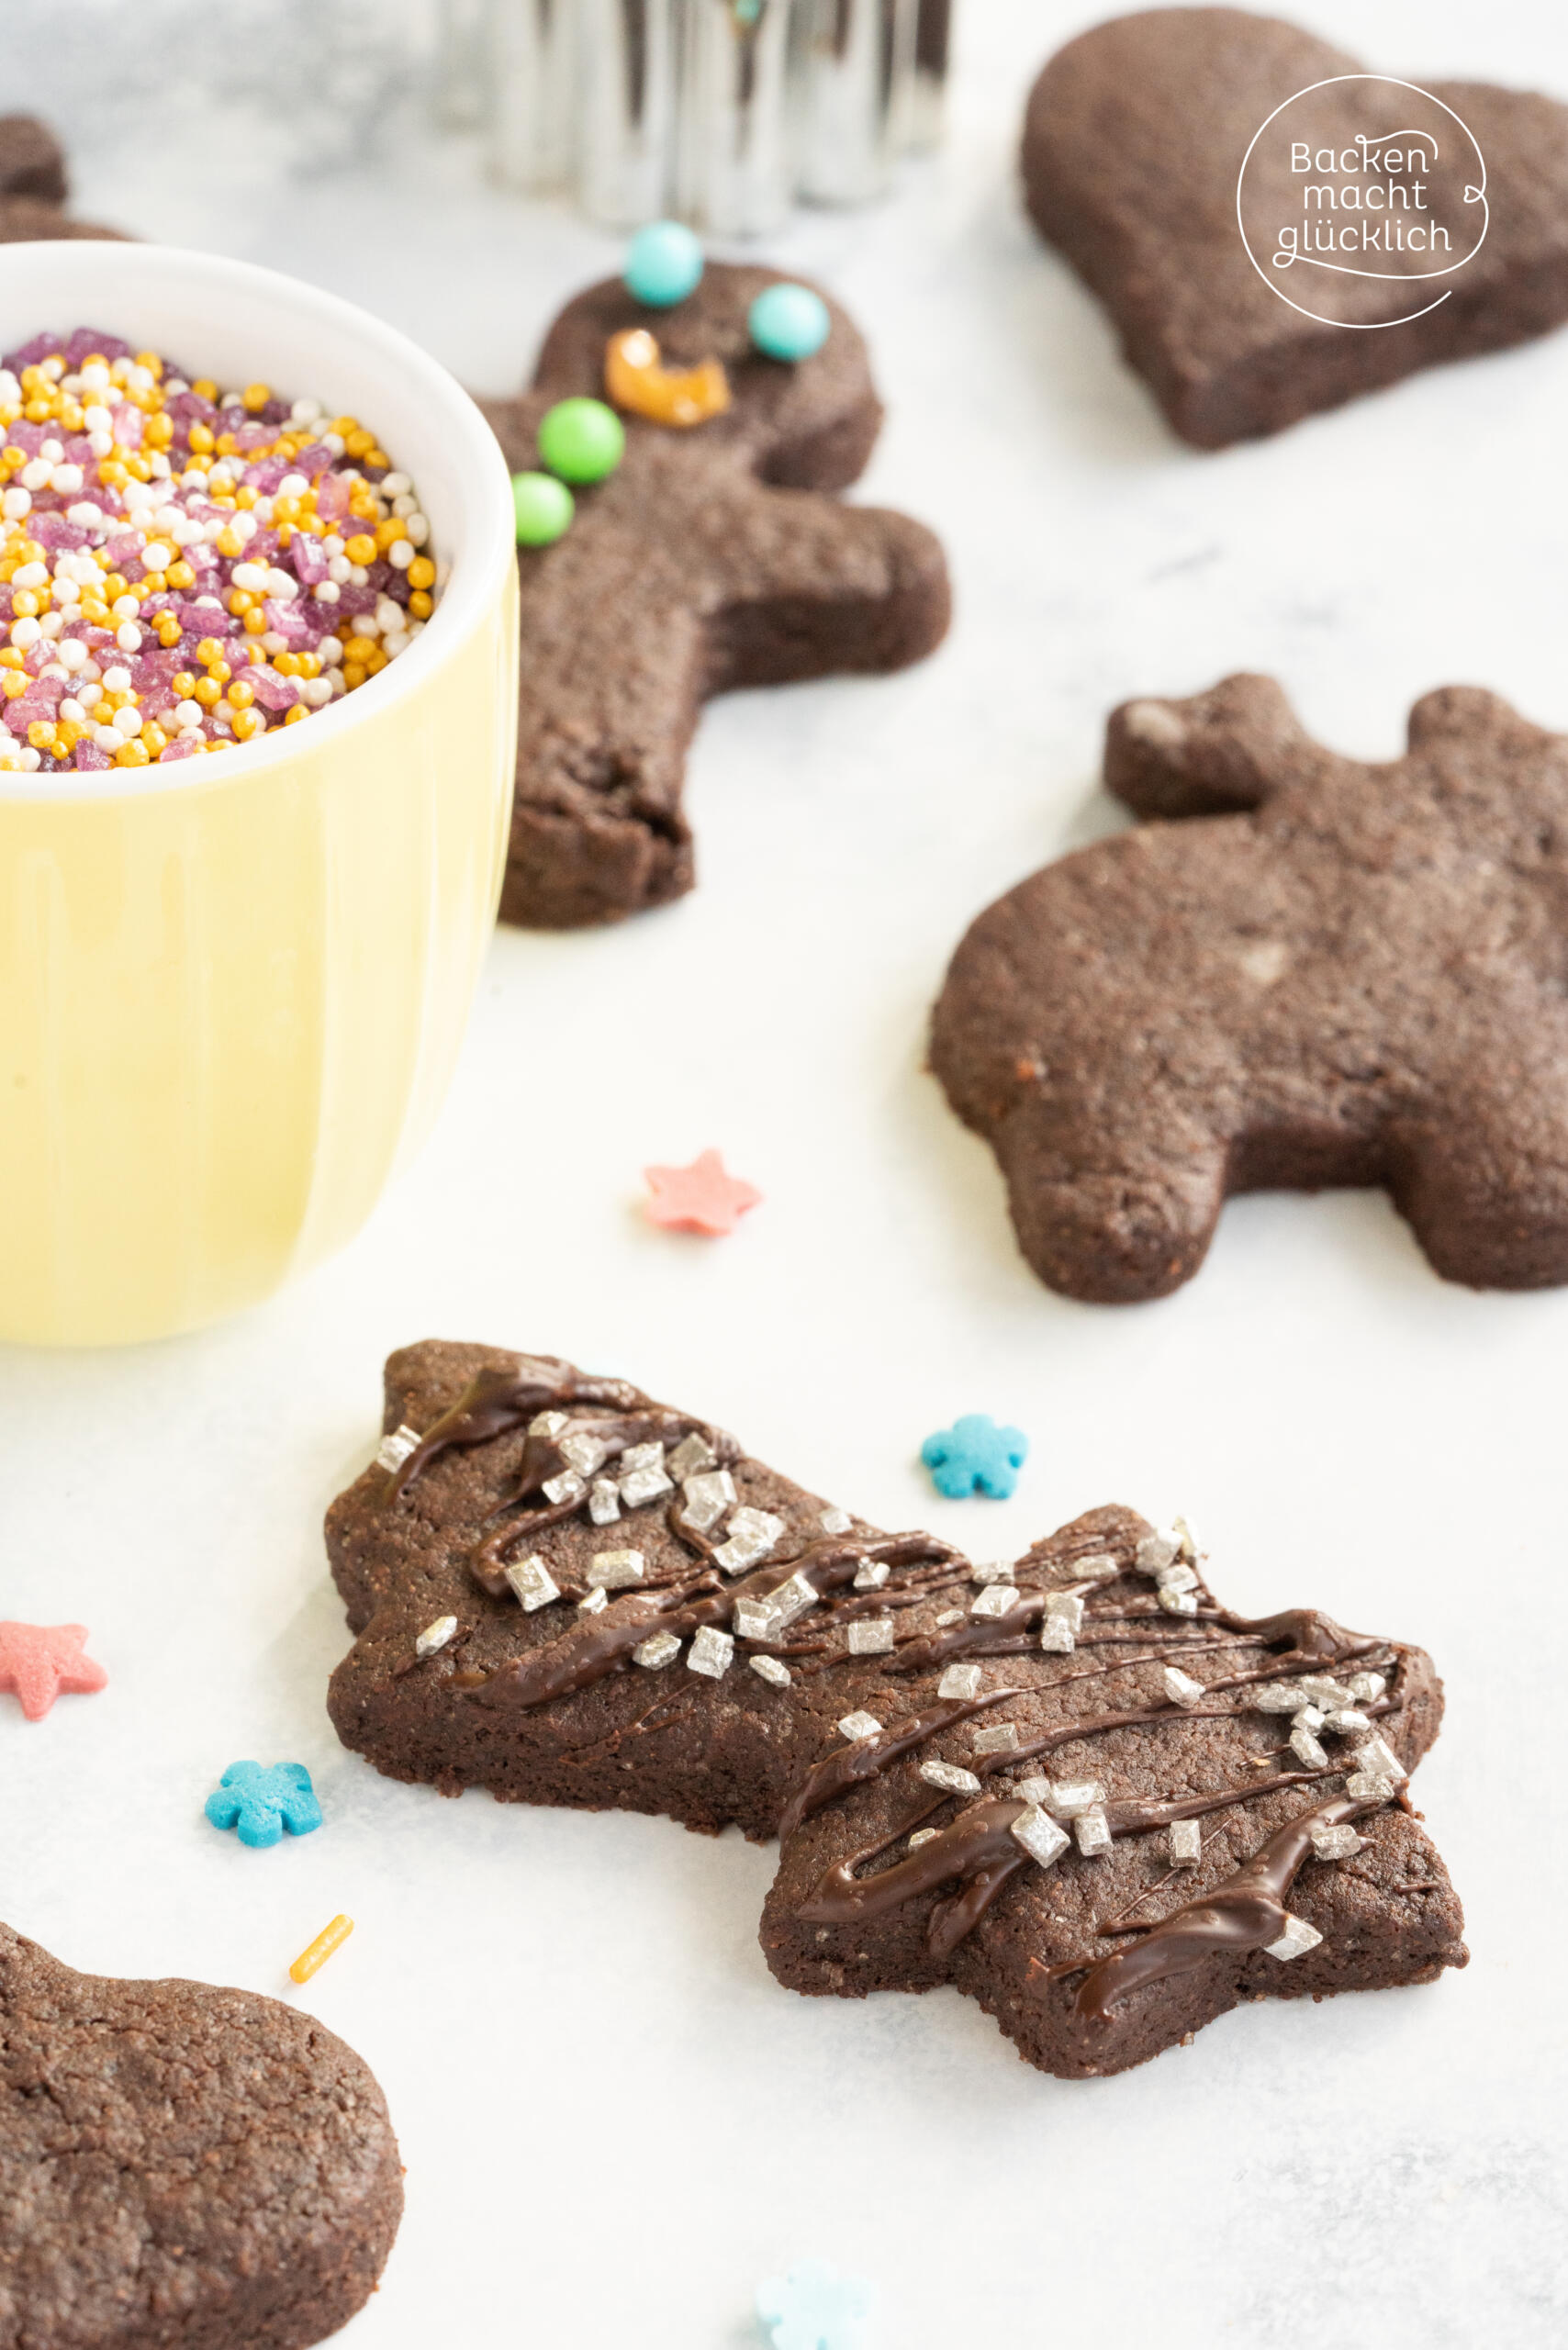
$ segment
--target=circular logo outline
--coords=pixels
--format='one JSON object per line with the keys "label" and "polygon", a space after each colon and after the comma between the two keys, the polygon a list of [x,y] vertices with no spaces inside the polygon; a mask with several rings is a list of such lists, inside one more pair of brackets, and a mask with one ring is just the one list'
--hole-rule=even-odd
{"label": "circular logo outline", "polygon": [[1440,271],[1392,273],[1356,270],[1304,253],[1294,257],[1335,274],[1355,275],[1384,282],[1409,283],[1452,274],[1473,260],[1484,242],[1490,225],[1490,207],[1486,196],[1486,168],[1484,155],[1473,131],[1453,108],[1419,85],[1394,77],[1365,73],[1327,77],[1294,94],[1272,110],[1249,140],[1238,177],[1236,205],[1238,230],[1250,264],[1275,297],[1304,317],[1348,330],[1371,331],[1397,324],[1411,323],[1433,311],[1450,297],[1453,289],[1448,288],[1420,310],[1392,320],[1353,321],[1324,317],[1286,297],[1257,259],[1249,241],[1242,209],[1242,191],[1246,171],[1258,142],[1277,117],[1298,100],[1320,89],[1345,82],[1375,82],[1414,92],[1450,116],[1469,140],[1480,166],[1480,185],[1465,189],[1465,201],[1479,201],[1483,207],[1482,235],[1468,253]]}

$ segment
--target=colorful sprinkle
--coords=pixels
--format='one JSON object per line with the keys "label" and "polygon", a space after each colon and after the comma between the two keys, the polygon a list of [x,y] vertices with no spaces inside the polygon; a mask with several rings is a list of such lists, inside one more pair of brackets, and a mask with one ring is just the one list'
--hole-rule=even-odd
{"label": "colorful sprinkle", "polygon": [[353,1919],[340,1913],[322,1930],[287,1969],[295,1984],[302,1985],[308,1981],[353,1931]]}
{"label": "colorful sprinkle", "polygon": [[538,429],[538,445],[542,461],[551,473],[577,487],[599,483],[615,471],[624,454],[625,434],[621,420],[606,403],[590,397],[576,397],[557,402],[544,413]]}
{"label": "colorful sprinkle", "polygon": [[213,380],[188,381],[166,360],[85,329],[65,337],[38,335],[0,368],[0,767],[32,772],[147,767],[244,743],[300,720],[365,682],[409,647],[432,611],[438,578],[418,499],[367,427],[308,397],[286,403],[264,383],[221,394]]}
{"label": "colorful sprinkle", "polygon": [[656,339],[645,330],[634,329],[610,336],[606,350],[605,387],[617,407],[657,423],[679,429],[695,427],[725,411],[730,404],[730,388],[723,366],[712,358],[688,369],[665,368]]}
{"label": "colorful sprinkle", "polygon": [[763,2281],[756,2292],[756,2311],[771,2350],[863,2350],[873,2299],[870,2288],[863,2280],[839,2276],[823,2262],[808,2260],[794,2266],[784,2278]]}
{"label": "colorful sprinkle", "polygon": [[948,1498],[964,1498],[977,1493],[997,1499],[1010,1498],[1015,1489],[1019,1472],[1028,1454],[1028,1440],[1015,1428],[1000,1426],[985,1415],[965,1415],[949,1428],[927,1438],[920,1454],[938,1492]]}
{"label": "colorful sprinkle", "polygon": [[691,1230],[717,1237],[734,1231],[741,1216],[762,1202],[763,1195],[751,1184],[726,1173],[720,1152],[708,1148],[688,1167],[649,1166],[643,1170],[652,1194],[645,1206],[649,1220],[662,1226]]}
{"label": "colorful sprinkle", "polygon": [[754,299],[748,314],[748,330],[753,345],[767,356],[793,364],[813,355],[826,341],[831,327],[830,312],[821,297],[811,288],[792,282],[772,285]]}
{"label": "colorful sprinkle", "polygon": [[218,1787],[207,1799],[204,1809],[208,1821],[221,1830],[236,1829],[241,1843],[262,1850],[276,1844],[285,1830],[297,1837],[309,1833],[322,1826],[322,1817],[307,1767],[286,1762],[265,1767],[250,1760],[234,1762],[224,1771]]}
{"label": "colorful sprinkle", "polygon": [[73,1624],[44,1627],[12,1621],[0,1622],[0,1690],[16,1694],[26,1719],[43,1719],[60,1694],[92,1694],[105,1687],[107,1678],[105,1669],[82,1652],[88,1634],[86,1627]]}
{"label": "colorful sprinkle", "polygon": [[547,474],[531,470],[511,476],[517,543],[523,546],[537,547],[551,544],[562,538],[575,519],[575,501],[565,483]]}
{"label": "colorful sprinkle", "polygon": [[705,266],[701,242],[690,229],[676,221],[665,220],[647,224],[633,236],[629,245],[622,280],[633,298],[649,307],[668,309],[688,297],[700,283]]}

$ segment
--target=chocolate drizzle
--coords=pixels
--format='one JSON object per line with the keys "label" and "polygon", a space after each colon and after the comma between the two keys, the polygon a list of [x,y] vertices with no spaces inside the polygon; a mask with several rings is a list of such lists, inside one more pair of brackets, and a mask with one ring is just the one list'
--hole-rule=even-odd
{"label": "chocolate drizzle", "polygon": [[388,1481],[386,1506],[399,1499],[434,1460],[449,1449],[480,1445],[518,1429],[542,1411],[577,1403],[602,1404],[622,1413],[648,1404],[649,1399],[629,1382],[585,1376],[564,1359],[523,1357],[516,1366],[487,1365],[481,1368],[449,1409],[436,1420]]}
{"label": "chocolate drizzle", "polygon": [[807,1819],[855,1785],[879,1776],[888,1767],[933,1736],[1006,1699],[1025,1694],[1017,1688],[1004,1687],[970,1701],[947,1700],[880,1731],[874,1737],[845,1743],[817,1762],[793,1791],[781,1816],[778,1831],[781,1844]]}
{"label": "chocolate drizzle", "polygon": [[1074,2002],[1075,2014],[1090,2023],[1108,2025],[1114,2007],[1144,1986],[1189,1970],[1221,1953],[1239,1955],[1263,1949],[1284,1933],[1288,1919],[1283,1899],[1312,1848],[1312,1830],[1349,1822],[1376,1807],[1342,1796],[1299,1816],[1271,1835],[1253,1858],[1213,1893],[1189,1902],[1147,1931],[1137,1942],[1091,1964],[1083,1959],[1046,1967],[1034,1961],[1030,1975],[1031,1989],[1088,1968]]}
{"label": "chocolate drizzle", "polygon": [[[1017,1796],[999,1796],[972,1804],[948,1826],[892,1867],[870,1877],[857,1877],[856,1871],[905,1836],[917,1821],[906,1818],[890,1835],[827,1868],[797,1914],[809,1923],[843,1924],[880,1917],[958,1878],[963,1889],[933,1911],[927,1940],[934,1955],[946,1956],[965,1938],[1015,1867],[1027,1857],[1012,1835],[1013,1826],[1031,1807]],[[1261,1793],[1309,1782],[1321,1774],[1286,1773],[1249,1786],[1167,1801],[1110,1803],[1105,1807],[1112,1837],[1141,1833],[1256,1799]]]}

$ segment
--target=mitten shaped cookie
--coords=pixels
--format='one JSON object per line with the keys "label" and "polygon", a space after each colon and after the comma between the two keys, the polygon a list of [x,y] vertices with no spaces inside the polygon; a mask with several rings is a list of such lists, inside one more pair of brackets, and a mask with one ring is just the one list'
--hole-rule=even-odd
{"label": "mitten shaped cookie", "polygon": [[0,1924],[0,2343],[13,2350],[301,2350],[341,2328],[374,2291],[398,2228],[404,2199],[398,2149],[380,2089],[361,2058],[308,2016],[256,1995],[185,1981],[123,1981],[80,1975]]}
{"label": "mitten shaped cookie", "polygon": [[35,118],[20,115],[0,116],[0,243],[65,239],[118,239],[120,232],[69,218],[63,209],[70,193],[64,151],[51,129]]}
{"label": "mitten shaped cookie", "polygon": [[887,1537],[764,1467],[713,1425],[555,1359],[427,1342],[389,1360],[382,1452],[328,1516],[329,1550],[358,1639],[333,1678],[329,1704],[341,1736],[390,1774],[521,1800],[664,1813],[711,1832],[732,1821],[784,1847],[762,1934],[770,1964],[794,1988],[849,1994],[953,1981],[983,2001],[1030,2059],[1061,2073],[1108,2071],[1140,2060],[1247,1996],[1424,1980],[1464,1960],[1460,1913],[1439,1860],[1399,1804],[1405,1775],[1437,1735],[1441,1693],[1424,1655],[1299,1609],[1250,1622],[1213,1600],[1184,1528],[1162,1535],[1123,1508],[1093,1511],[1009,1568],[973,1567],[944,1542],[921,1533]]}
{"label": "mitten shaped cookie", "polygon": [[1271,679],[1239,676],[1189,701],[1137,700],[1115,711],[1107,729],[1105,781],[1136,811],[1157,821],[1064,859],[1013,890],[977,920],[955,954],[933,1021],[932,1062],[956,1111],[995,1148],[1024,1255],[1050,1286],[1090,1302],[1137,1302],[1170,1293],[1201,1265],[1226,1194],[1262,1187],[1384,1186],[1439,1274],[1477,1287],[1529,1288],[1568,1281],[1568,740],[1538,728],[1479,688],[1443,688],[1415,705],[1406,755],[1384,765],[1345,759],[1309,740]]}
{"label": "mitten shaped cookie", "polygon": [[532,392],[519,401],[483,403],[514,472],[538,466],[538,424],[554,404],[576,395],[603,399],[610,337],[653,327],[666,370],[722,366],[729,405],[690,426],[627,412],[625,454],[610,476],[579,491],[572,527],[554,544],[520,549],[522,662],[517,793],[501,915],[518,923],[561,928],[609,921],[679,897],[693,885],[691,835],[680,803],[686,752],[705,697],[734,687],[773,684],[834,672],[896,670],[932,651],[947,626],[950,596],[941,548],[927,529],[899,514],[840,502],[868,459],[882,417],[859,334],[835,304],[822,348],[793,364],[767,357],[752,345],[747,319],[757,295],[780,280],[769,270],[709,263],[697,290],[674,308],[646,310],[618,279],[589,288],[566,306],[545,341]]}
{"label": "mitten shaped cookie", "polygon": [[[1568,317],[1568,109],[1543,96],[1477,84],[1433,84],[1428,91],[1365,73],[1357,61],[1287,22],[1236,9],[1169,7],[1116,17],[1077,37],[1047,63],[1029,97],[1021,155],[1025,198],[1034,221],[1108,309],[1129,363],[1145,378],[1176,432],[1203,449],[1267,433],[1437,363],[1504,347],[1549,330]],[[1285,225],[1314,258],[1280,265],[1271,239]],[[1257,266],[1238,233],[1238,185],[1247,165],[1242,213],[1251,228]],[[1298,93],[1304,101],[1255,146],[1255,138]],[[1427,250],[1434,220],[1449,242]],[[1402,131],[1419,131],[1418,162]]]}

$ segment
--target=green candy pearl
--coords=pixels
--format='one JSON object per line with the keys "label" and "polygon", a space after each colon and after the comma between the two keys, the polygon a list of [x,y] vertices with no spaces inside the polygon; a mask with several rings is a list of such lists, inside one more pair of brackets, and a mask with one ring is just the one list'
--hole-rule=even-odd
{"label": "green candy pearl", "polygon": [[521,472],[511,476],[518,544],[532,547],[549,545],[561,538],[571,525],[575,512],[575,502],[570,490],[552,475],[537,472]]}
{"label": "green candy pearl", "polygon": [[556,403],[544,414],[538,430],[538,445],[543,463],[564,480],[579,485],[597,483],[611,474],[621,463],[625,444],[624,428],[615,411],[604,402],[587,397],[574,397]]}

